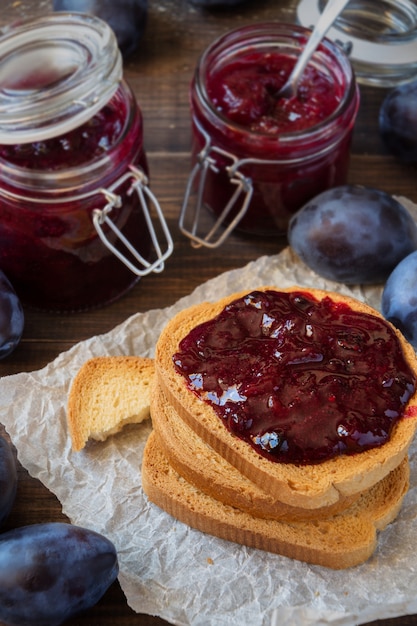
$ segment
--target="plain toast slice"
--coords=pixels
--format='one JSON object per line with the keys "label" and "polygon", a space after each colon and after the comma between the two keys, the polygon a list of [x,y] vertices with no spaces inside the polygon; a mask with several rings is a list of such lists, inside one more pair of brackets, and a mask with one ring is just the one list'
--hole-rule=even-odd
{"label": "plain toast slice", "polygon": [[67,419],[72,441],[72,447],[74,451],[79,451],[84,447],[89,439],[93,439],[103,441],[109,436],[118,432],[127,424],[139,423],[150,417],[150,390],[154,375],[154,359],[136,356],[104,356],[90,359],[84,363],[77,373],[71,385],[67,405]]}

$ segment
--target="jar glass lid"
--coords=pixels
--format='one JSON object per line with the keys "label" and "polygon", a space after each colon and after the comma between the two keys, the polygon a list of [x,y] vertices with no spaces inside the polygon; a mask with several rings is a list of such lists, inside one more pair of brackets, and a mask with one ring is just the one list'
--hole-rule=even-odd
{"label": "jar glass lid", "polygon": [[[328,33],[327,37],[341,45],[350,58],[359,82],[376,86],[389,87],[417,78],[417,5],[415,0],[377,0],[351,0]],[[318,20],[327,0],[300,0],[297,9],[297,18],[302,26],[313,27]]]}
{"label": "jar glass lid", "polygon": [[41,18],[20,22],[0,30],[0,144],[18,144],[47,139],[64,133],[77,127],[89,119],[108,102],[117,89],[122,76],[122,60],[114,33],[105,22],[95,17],[78,13],[58,13]]}

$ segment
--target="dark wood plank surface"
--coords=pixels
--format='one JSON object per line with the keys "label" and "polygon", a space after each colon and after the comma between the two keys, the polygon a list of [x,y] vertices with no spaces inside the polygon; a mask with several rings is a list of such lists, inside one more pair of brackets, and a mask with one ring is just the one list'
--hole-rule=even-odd
{"label": "dark wood plank surface", "polygon": [[[30,310],[26,311],[26,325],[22,340],[16,351],[0,364],[0,376],[39,369],[78,342],[96,334],[106,332],[136,312],[167,306],[189,293],[198,285],[224,271],[239,267],[263,255],[275,254],[285,246],[285,240],[244,238],[233,234],[223,247],[213,251],[193,249],[178,231],[177,222],[189,169],[190,132],[188,106],[188,87],[198,56],[215,37],[231,29],[248,23],[271,20],[294,21],[296,1],[292,0],[249,0],[244,7],[215,12],[196,8],[187,0],[149,0],[149,18],[145,35],[137,52],[125,65],[125,75],[134,90],[144,117],[145,141],[150,167],[152,187],[162,206],[174,238],[175,250],[162,276],[146,277],[125,297],[111,305],[94,311],[70,316],[59,316]],[[361,105],[353,141],[350,182],[378,187],[390,193],[405,196],[416,202],[415,168],[402,165],[386,152],[378,133],[378,110],[385,93],[382,89],[361,87]],[[23,467],[19,467],[19,487],[15,505],[6,528],[39,522],[65,520],[59,502],[41,483],[31,478]],[[69,626],[161,626],[166,623],[159,618],[136,614],[129,609],[119,585],[115,583],[96,606],[85,614],[67,622]],[[1,22],[6,23],[23,15],[46,13],[52,4],[48,1],[19,2],[8,0],[2,4]],[[374,622],[380,626],[417,626],[417,616],[403,616]]]}

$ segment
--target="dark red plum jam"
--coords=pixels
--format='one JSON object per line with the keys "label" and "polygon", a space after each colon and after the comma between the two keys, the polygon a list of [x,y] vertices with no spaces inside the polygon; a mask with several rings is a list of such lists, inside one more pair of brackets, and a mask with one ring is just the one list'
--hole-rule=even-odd
{"label": "dark red plum jam", "polygon": [[4,161],[22,168],[47,172],[58,171],[69,168],[80,167],[103,157],[119,142],[123,132],[127,113],[124,103],[119,99],[119,109],[113,102],[107,105],[81,126],[60,136],[25,144],[11,145],[0,145],[0,159]]}
{"label": "dark red plum jam", "polygon": [[191,108],[193,124],[193,159],[208,164],[201,203],[217,217],[223,214],[225,224],[229,224],[239,211],[246,197],[246,185],[227,216],[223,212],[236,189],[236,181],[244,179],[252,191],[247,211],[236,226],[238,230],[257,235],[285,235],[289,219],[305,202],[326,189],[343,184],[347,181],[352,133],[359,102],[359,93],[349,61],[337,46],[326,41],[319,49],[315,61],[306,68],[296,98],[280,99],[275,95],[287,78],[306,39],[306,31],[291,25],[260,24],[233,31],[210,46],[198,64],[191,88]]}
{"label": "dark red plum jam", "polygon": [[318,463],[343,454],[350,455],[383,445],[389,439],[393,426],[404,413],[408,401],[415,389],[415,377],[406,360],[395,332],[384,320],[376,316],[354,310],[344,303],[336,303],[329,296],[319,301],[307,292],[280,292],[269,290],[264,292],[256,291],[234,301],[213,319],[196,327],[182,340],[174,357],[175,368],[185,379],[190,390],[211,406],[229,431],[247,442],[262,455],[272,461],[299,464]]}
{"label": "dark red plum jam", "polygon": [[290,132],[299,132],[326,120],[336,109],[342,100],[344,85],[335,85],[330,76],[313,66],[307,66],[299,85],[297,96],[290,98],[277,98],[276,94],[285,83],[295,65],[295,57],[284,54],[271,52],[248,52],[237,60],[218,70],[208,74],[206,80],[207,95],[218,112],[234,123],[244,126],[248,131],[273,135]]}
{"label": "dark red plum jam", "polygon": [[[110,101],[90,119],[77,128],[58,136],[29,143],[13,145],[0,145],[0,172],[2,176],[0,195],[0,267],[10,279],[23,302],[34,307],[55,311],[71,311],[82,310],[113,301],[135,284],[139,278],[101,242],[91,219],[96,208],[103,209],[108,200],[100,190],[110,188],[133,165],[147,173],[147,164],[142,142],[143,127],[141,115],[128,87],[123,83]],[[146,259],[151,247],[151,240],[137,193],[127,194],[131,181],[126,180],[115,191],[122,199],[122,206],[113,208],[109,215],[114,224]],[[104,225],[103,229],[109,241],[129,258],[129,254],[108,226]]]}

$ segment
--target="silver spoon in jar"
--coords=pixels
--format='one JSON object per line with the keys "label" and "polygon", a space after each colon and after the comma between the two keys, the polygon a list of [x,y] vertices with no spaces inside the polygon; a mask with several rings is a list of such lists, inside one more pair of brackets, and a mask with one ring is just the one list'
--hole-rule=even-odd
{"label": "silver spoon in jar", "polygon": [[275,95],[276,99],[283,98],[290,98],[297,95],[298,84],[302,74],[311,57],[329,29],[350,0],[329,0],[326,5],[305,46],[286,82],[282,88]]}

